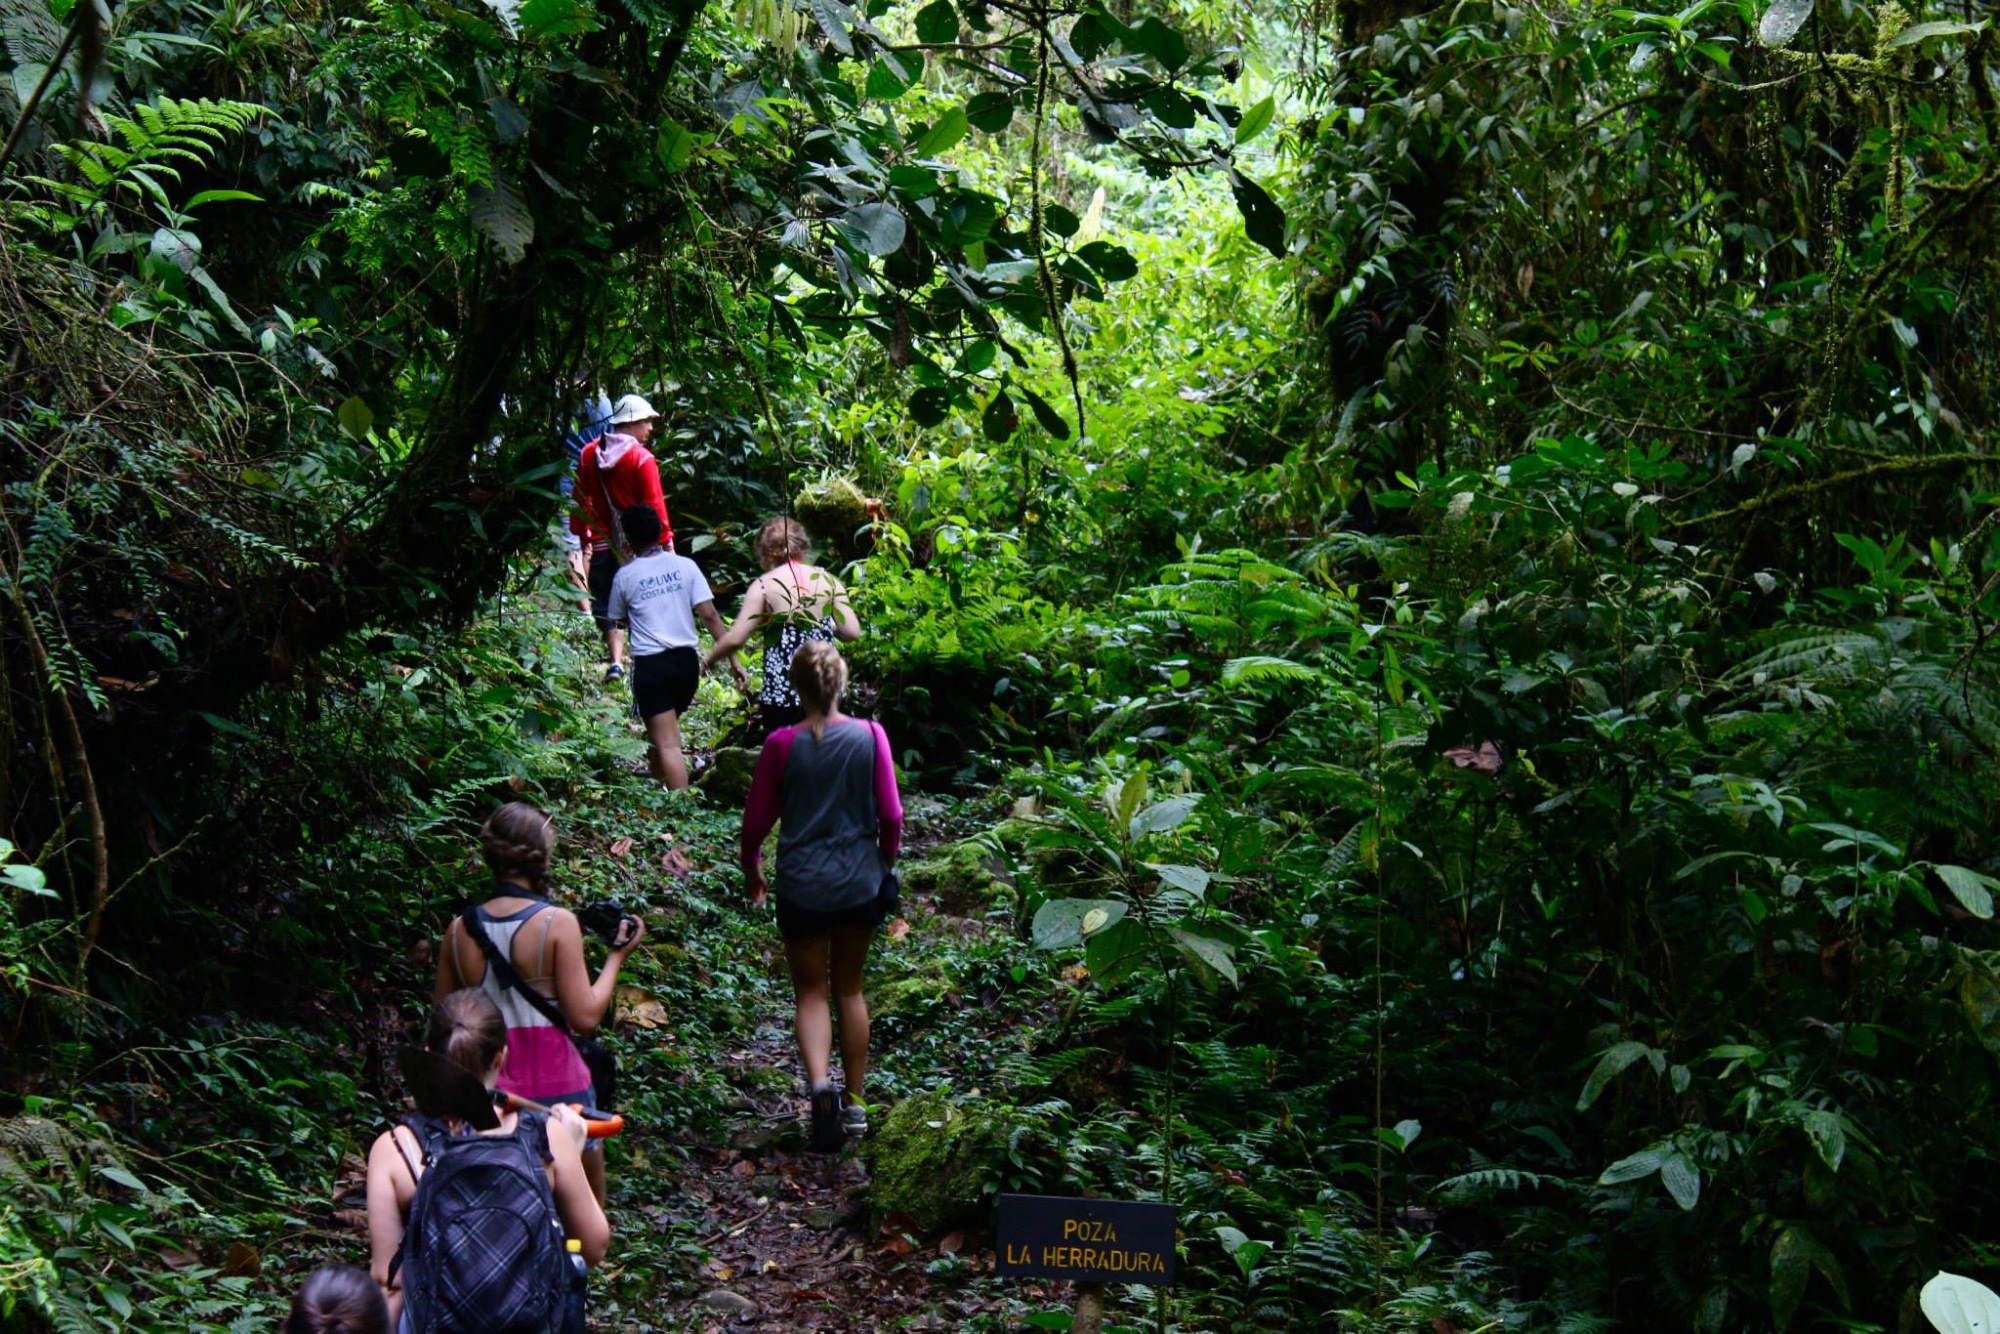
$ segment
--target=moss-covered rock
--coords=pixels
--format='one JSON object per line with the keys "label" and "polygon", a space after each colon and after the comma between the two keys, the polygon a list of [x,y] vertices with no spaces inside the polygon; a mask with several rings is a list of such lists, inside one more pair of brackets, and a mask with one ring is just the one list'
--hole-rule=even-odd
{"label": "moss-covered rock", "polygon": [[983,1099],[954,1099],[948,1092],[936,1091],[904,1099],[893,1107],[862,1148],[871,1174],[871,1207],[878,1222],[900,1213],[909,1217],[921,1233],[931,1234],[951,1224],[977,1220],[985,1204],[985,1185],[1004,1148],[1008,1119],[1006,1106]]}
{"label": "moss-covered rock", "polygon": [[810,483],[799,491],[793,500],[793,513],[815,538],[848,553],[854,547],[856,534],[869,521],[867,497],[850,478],[834,476]]}
{"label": "moss-covered rock", "polygon": [[965,915],[991,901],[1003,886],[995,872],[995,858],[987,848],[970,840],[942,847],[923,860],[905,865],[901,871],[901,882],[906,893],[928,896],[936,900],[943,911],[956,915]]}
{"label": "moss-covered rock", "polygon": [[907,1018],[921,1014],[943,1000],[953,989],[951,980],[940,966],[916,972],[870,986],[866,995],[871,1015],[874,1019]]}
{"label": "moss-covered rock", "polygon": [[753,749],[729,747],[715,750],[711,765],[700,780],[701,790],[714,802],[725,807],[742,805],[749,792],[759,751]]}

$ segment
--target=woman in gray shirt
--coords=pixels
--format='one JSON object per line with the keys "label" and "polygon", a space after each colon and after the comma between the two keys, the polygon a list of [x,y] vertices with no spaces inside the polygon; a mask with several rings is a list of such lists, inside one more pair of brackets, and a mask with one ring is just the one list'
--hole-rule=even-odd
{"label": "woman in gray shirt", "polygon": [[[899,851],[903,813],[888,739],[879,724],[847,717],[838,710],[848,668],[833,644],[810,640],[795,652],[788,674],[805,710],[805,721],[770,732],[756,765],[741,832],[740,855],[752,906],[764,904],[769,888],[761,863],[762,844],[774,826],[780,829],[777,863],[777,917],[795,992],[797,1039],[812,1095],[812,1149],[826,1152],[839,1147],[844,1135],[865,1135],[867,1124],[861,1093],[866,1070],[869,1020],[862,979],[869,944],[886,911],[885,881]],[[845,1106],[829,1080],[833,1037],[829,998],[839,1011]]]}

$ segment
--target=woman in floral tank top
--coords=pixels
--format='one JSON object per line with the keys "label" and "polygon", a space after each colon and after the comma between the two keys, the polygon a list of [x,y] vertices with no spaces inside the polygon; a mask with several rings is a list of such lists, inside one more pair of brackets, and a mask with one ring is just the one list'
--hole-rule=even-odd
{"label": "woman in floral tank top", "polygon": [[749,587],[735,622],[704,658],[704,669],[723,660],[761,630],[765,635],[758,735],[803,721],[805,711],[788,678],[791,662],[799,647],[808,642],[854,641],[861,637],[861,628],[842,582],[824,569],[806,563],[809,551],[804,527],[791,518],[775,517],[763,524],[756,541],[756,552],[764,573]]}

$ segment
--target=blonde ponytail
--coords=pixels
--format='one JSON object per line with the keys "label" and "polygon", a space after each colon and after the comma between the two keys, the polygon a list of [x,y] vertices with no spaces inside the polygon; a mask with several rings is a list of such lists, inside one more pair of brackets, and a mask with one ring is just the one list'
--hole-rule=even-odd
{"label": "blonde ponytail", "polygon": [[[822,640],[809,640],[798,648],[792,659],[788,673],[791,684],[808,712],[824,715],[830,712],[838,702],[847,682],[848,672],[846,663],[834,645]],[[823,739],[824,717],[811,726],[816,740]]]}

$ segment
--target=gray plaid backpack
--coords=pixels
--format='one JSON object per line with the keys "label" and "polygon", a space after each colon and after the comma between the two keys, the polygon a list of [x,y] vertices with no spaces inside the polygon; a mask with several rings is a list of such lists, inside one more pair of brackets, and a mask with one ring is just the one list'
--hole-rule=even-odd
{"label": "gray plaid backpack", "polygon": [[440,1121],[418,1116],[405,1121],[423,1146],[426,1164],[410,1207],[403,1244],[391,1271],[402,1268],[406,1318],[411,1334],[560,1334],[571,1271],[540,1148],[547,1132],[542,1116],[521,1112],[513,1136],[452,1135]]}

